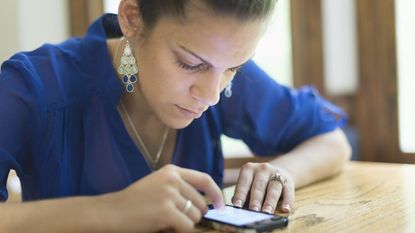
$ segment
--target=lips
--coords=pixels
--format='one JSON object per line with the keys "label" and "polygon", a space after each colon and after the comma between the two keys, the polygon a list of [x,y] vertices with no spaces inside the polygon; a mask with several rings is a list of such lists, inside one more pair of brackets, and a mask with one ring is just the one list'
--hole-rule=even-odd
{"label": "lips", "polygon": [[187,118],[191,118],[195,119],[200,118],[204,111],[190,109],[186,108],[176,105],[176,106],[181,114],[183,116]]}

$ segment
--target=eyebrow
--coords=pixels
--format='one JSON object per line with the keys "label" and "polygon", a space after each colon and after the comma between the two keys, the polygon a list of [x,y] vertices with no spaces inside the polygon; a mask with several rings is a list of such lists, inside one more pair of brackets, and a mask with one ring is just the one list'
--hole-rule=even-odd
{"label": "eyebrow", "polygon": [[202,61],[203,63],[208,64],[208,65],[213,67],[213,65],[209,62],[198,55],[185,47],[180,45],[179,47],[188,53]]}
{"label": "eyebrow", "polygon": [[[209,62],[198,55],[192,51],[181,45],[179,45],[179,47],[188,53],[197,58],[202,62],[210,66],[211,67],[213,67],[213,65]],[[247,62],[252,59],[253,55],[252,57],[248,59],[249,60],[243,63],[240,65],[234,67],[228,68],[231,69],[236,69],[241,67],[247,63]]]}

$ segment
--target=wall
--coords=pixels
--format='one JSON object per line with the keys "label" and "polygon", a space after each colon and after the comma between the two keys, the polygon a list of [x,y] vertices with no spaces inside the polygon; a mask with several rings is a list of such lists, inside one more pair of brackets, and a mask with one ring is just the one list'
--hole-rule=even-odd
{"label": "wall", "polygon": [[[50,43],[57,43],[62,41],[68,37],[69,33],[67,9],[67,0],[0,0],[0,31],[1,35],[0,52],[0,64],[18,51],[27,50],[32,50],[47,42]],[[15,202],[20,201],[20,181],[12,170],[7,185],[10,197],[9,202]]]}
{"label": "wall", "polygon": [[13,52],[18,50],[19,45],[18,40],[17,15],[17,4],[15,0],[2,0],[0,3],[0,30],[1,34],[0,53],[0,63],[10,56]]}
{"label": "wall", "polygon": [[413,101],[415,97],[414,89],[415,85],[415,43],[414,45],[415,37],[415,16],[413,12],[415,8],[415,2],[412,0],[396,0],[395,2],[396,6],[395,13],[397,21],[396,20],[397,38],[397,52],[398,68],[399,116],[400,147],[403,152],[410,153],[415,153],[415,105]]}
{"label": "wall", "polygon": [[17,51],[26,50],[32,50],[47,42],[50,43],[57,43],[62,41],[67,38],[69,34],[67,4],[67,0],[0,0],[0,29],[2,36],[2,42],[0,45],[0,63],[8,58]]}

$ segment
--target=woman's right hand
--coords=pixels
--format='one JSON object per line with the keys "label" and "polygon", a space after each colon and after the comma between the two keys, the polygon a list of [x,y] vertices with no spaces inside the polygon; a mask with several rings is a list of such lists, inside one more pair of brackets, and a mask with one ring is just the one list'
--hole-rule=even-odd
{"label": "woman's right hand", "polygon": [[[192,230],[207,210],[205,199],[197,190],[204,192],[216,208],[223,208],[224,204],[223,197],[219,188],[210,176],[204,173],[193,170],[181,168],[173,165],[168,165],[155,172],[139,180],[123,190],[115,193],[104,195],[105,206],[109,207],[109,221],[114,222],[111,227],[116,232],[155,232],[165,230],[173,230],[177,232],[188,232]],[[188,200],[192,203],[191,207],[186,212],[185,210]]]}

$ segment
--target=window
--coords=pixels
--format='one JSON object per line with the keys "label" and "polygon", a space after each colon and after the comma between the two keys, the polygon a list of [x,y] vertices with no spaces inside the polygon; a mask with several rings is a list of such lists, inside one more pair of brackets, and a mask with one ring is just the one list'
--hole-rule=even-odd
{"label": "window", "polygon": [[[277,7],[275,13],[272,18],[268,30],[259,43],[253,60],[266,72],[279,83],[290,86],[293,86],[292,75],[292,56],[291,33],[290,8],[290,0],[282,0],[277,2]],[[222,135],[223,154],[224,152],[225,157],[232,157],[252,154],[244,143],[239,140],[232,139]]]}
{"label": "window", "polygon": [[120,0],[104,0],[104,12],[108,13],[112,13],[117,14],[118,10],[118,7]]}
{"label": "window", "polygon": [[271,20],[268,30],[260,41],[256,51],[255,57],[253,59],[256,63],[272,77],[281,84],[292,86],[292,56],[290,12],[290,0],[281,0],[283,1],[278,1],[275,13]]}
{"label": "window", "polygon": [[397,48],[398,80],[399,120],[399,129],[400,147],[403,152],[407,153],[411,153],[415,152],[415,105],[413,101],[415,98],[415,92],[413,91],[415,87],[415,71],[414,67],[415,55],[415,31],[415,14],[413,14],[413,9],[415,9],[415,1],[411,0],[396,0],[395,3],[396,16]]}

